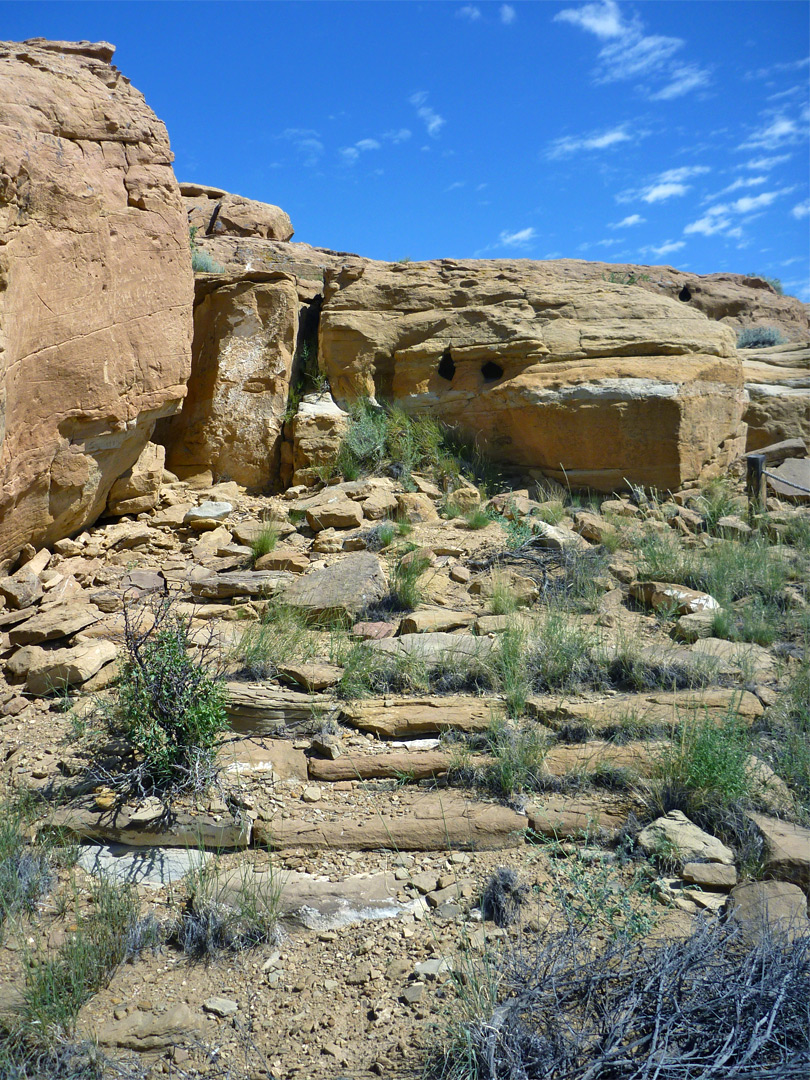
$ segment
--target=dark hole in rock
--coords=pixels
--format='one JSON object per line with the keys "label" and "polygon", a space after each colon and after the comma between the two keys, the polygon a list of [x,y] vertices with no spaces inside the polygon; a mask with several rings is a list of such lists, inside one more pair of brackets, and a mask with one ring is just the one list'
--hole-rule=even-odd
{"label": "dark hole in rock", "polygon": [[679,300],[683,302],[688,302],[692,299],[692,295],[688,287],[684,286],[678,296]]}
{"label": "dark hole in rock", "polygon": [[452,380],[455,373],[456,367],[451,354],[449,346],[443,353],[438,366],[438,372],[439,376],[448,381]]}
{"label": "dark hole in rock", "polygon": [[502,377],[504,373],[503,368],[499,365],[491,361],[487,361],[481,368],[481,373],[486,381],[494,381]]}

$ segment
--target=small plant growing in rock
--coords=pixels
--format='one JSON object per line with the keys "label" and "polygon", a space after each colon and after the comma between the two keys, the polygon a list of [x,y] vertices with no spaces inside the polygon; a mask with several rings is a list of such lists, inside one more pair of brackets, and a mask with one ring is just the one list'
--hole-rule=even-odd
{"label": "small plant growing in rock", "polygon": [[262,557],[274,550],[278,542],[278,532],[275,526],[271,524],[266,524],[260,530],[250,544],[252,559],[254,564]]}
{"label": "small plant growing in rock", "polygon": [[481,901],[481,912],[484,919],[493,921],[498,927],[505,927],[513,924],[519,918],[520,908],[529,894],[529,887],[520,883],[516,872],[512,868],[498,867],[485,887]]}
{"label": "small plant growing in rock", "polygon": [[737,347],[743,349],[750,349],[765,348],[785,344],[787,340],[778,328],[766,326],[744,328],[737,332]]}

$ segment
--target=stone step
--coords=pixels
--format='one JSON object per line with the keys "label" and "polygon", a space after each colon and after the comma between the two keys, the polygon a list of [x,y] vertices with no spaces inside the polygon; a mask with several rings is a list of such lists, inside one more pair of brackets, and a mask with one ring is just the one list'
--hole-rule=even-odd
{"label": "stone step", "polygon": [[408,698],[397,699],[389,698],[367,699],[343,705],[340,710],[339,719],[348,725],[384,738],[406,738],[424,735],[432,735],[451,730],[471,733],[486,731],[495,719],[504,719],[506,712],[504,702],[499,698],[460,696]]}
{"label": "stone step", "polygon": [[326,849],[367,850],[384,849],[401,851],[476,850],[498,850],[522,845],[528,821],[526,817],[498,804],[479,801],[456,792],[415,794],[401,803],[399,812],[377,811],[372,807],[362,814],[352,812],[329,819],[316,813],[285,816],[281,814],[255,820],[253,837],[255,845],[277,850],[287,849],[322,850]]}

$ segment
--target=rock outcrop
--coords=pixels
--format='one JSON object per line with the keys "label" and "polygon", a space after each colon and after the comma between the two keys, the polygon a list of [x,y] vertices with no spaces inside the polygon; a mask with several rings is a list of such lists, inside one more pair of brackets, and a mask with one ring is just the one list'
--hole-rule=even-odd
{"label": "rock outcrop", "polygon": [[748,428],[746,450],[752,451],[789,439],[800,438],[810,446],[810,340],[803,343],[784,345],[767,348],[741,350],[745,384],[750,399],[744,415]]}
{"label": "rock outcrop", "polygon": [[429,411],[486,447],[489,455],[505,463],[536,469],[575,486],[611,491],[630,482],[672,489],[726,467],[744,448],[742,371],[732,332],[686,305],[640,288],[608,282],[582,282],[563,277],[559,264],[495,261],[446,261],[416,264],[377,264],[326,272],[319,341],[319,362],[340,405],[365,393],[400,403],[409,412]]}
{"label": "rock outcrop", "polygon": [[279,207],[229,193],[221,189],[189,183],[181,183],[180,188],[188,217],[189,225],[203,235],[245,237],[284,241],[291,239],[293,230],[289,216]]}
{"label": "rock outcrop", "polygon": [[26,543],[49,544],[79,530],[103,512],[112,483],[135,463],[151,435],[157,418],[173,412],[184,395],[189,368],[192,284],[185,213],[171,166],[172,156],[166,131],[135,88],[110,63],[114,47],[105,44],[34,41],[0,44],[0,281],[0,559],[15,555]]}
{"label": "rock outcrop", "polygon": [[281,272],[255,272],[233,275],[205,275],[197,278],[195,290],[193,359],[187,397],[179,414],[160,424],[157,437],[168,447],[167,464],[181,476],[210,469],[217,479],[232,480],[248,488],[263,490],[279,487],[282,433],[299,327],[299,300],[294,277]]}

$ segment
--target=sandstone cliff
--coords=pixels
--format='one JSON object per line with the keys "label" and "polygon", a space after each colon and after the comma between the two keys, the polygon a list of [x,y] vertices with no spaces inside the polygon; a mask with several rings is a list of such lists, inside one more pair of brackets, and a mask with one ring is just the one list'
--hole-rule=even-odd
{"label": "sandstone cliff", "polygon": [[630,482],[672,489],[726,467],[744,449],[742,370],[731,329],[707,318],[687,305],[630,285],[565,279],[556,263],[443,261],[417,264],[379,264],[327,273],[320,325],[319,360],[339,404],[366,393],[398,402],[409,411],[429,410],[476,440],[494,459],[543,471],[565,483],[608,491]]}
{"label": "sandstone cliff", "polygon": [[172,412],[184,395],[189,371],[192,287],[186,216],[171,164],[172,156],[165,128],[139,94],[111,63],[112,45],[36,41],[0,44],[0,475],[0,560],[28,543],[48,544],[79,529],[102,513],[112,483],[136,462],[158,418]]}

